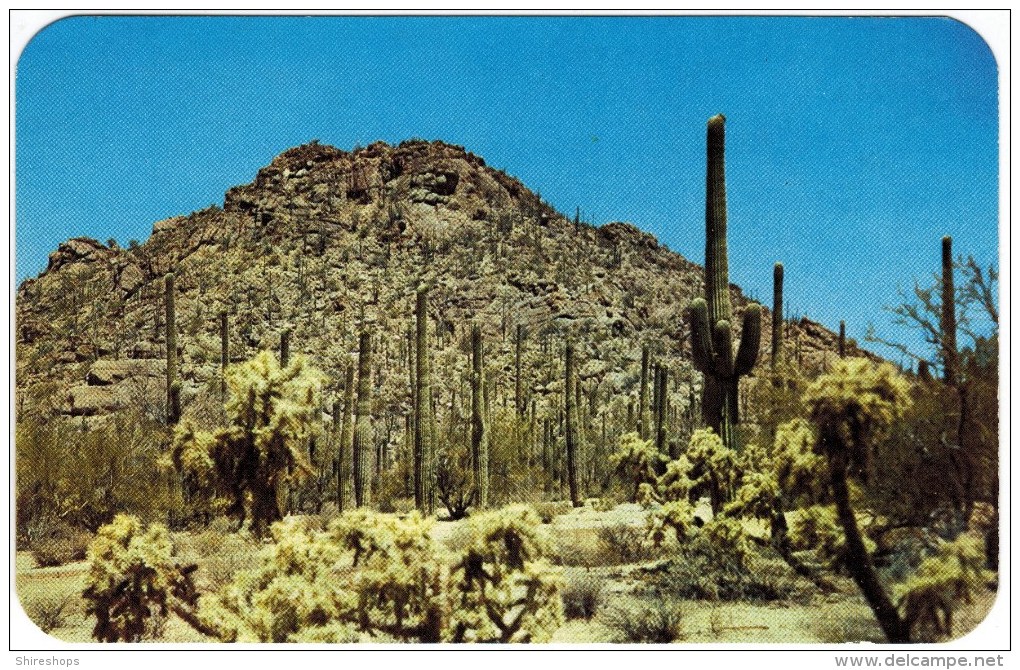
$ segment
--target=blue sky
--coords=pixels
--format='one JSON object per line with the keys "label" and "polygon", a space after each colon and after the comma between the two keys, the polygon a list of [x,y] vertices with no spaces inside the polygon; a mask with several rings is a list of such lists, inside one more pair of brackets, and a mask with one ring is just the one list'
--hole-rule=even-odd
{"label": "blue sky", "polygon": [[941,235],[953,234],[955,250],[987,265],[998,260],[998,116],[995,61],[981,38],[959,21],[922,18],[422,18],[80,17],[52,23],[29,43],[18,64],[16,83],[16,279],[36,276],[59,241],[74,236],[145,240],[155,220],[221,203],[227,187],[250,181],[277,153],[314,138],[341,148],[420,137],[458,143],[517,177],[568,216],[578,207],[594,223],[629,220],[697,263],[704,262],[704,122],[716,112],[727,114],[730,279],[763,300],[770,300],[772,263],[781,259],[786,265],[786,294],[793,308],[834,328],[845,318],[849,335],[862,339],[869,322],[894,339],[911,340],[911,335],[893,328],[881,307],[938,269]]}

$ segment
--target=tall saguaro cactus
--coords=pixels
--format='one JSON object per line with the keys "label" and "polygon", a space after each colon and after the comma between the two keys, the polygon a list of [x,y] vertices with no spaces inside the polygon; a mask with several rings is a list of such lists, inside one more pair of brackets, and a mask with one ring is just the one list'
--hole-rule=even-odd
{"label": "tall saguaro cactus", "polygon": [[344,403],[341,415],[337,410],[336,405],[334,411],[334,421],[339,421],[340,430],[337,451],[337,512],[344,512],[348,495],[348,487],[352,465],[352,427],[351,422],[354,399],[355,368],[353,362],[349,361],[346,368],[344,391]]}
{"label": "tall saguaro cactus", "polygon": [[434,428],[431,383],[431,368],[429,359],[426,309],[427,305],[427,287],[422,287],[417,291],[415,313],[416,322],[415,343],[414,434],[414,485],[416,507],[429,515],[433,513],[435,505]]}
{"label": "tall saguaro cactus", "polygon": [[707,299],[695,299],[690,309],[693,361],[696,368],[704,374],[703,420],[717,432],[728,447],[736,448],[735,426],[739,421],[737,396],[739,378],[749,373],[757,361],[761,330],[761,307],[752,303],[745,308],[739,346],[735,354],[732,340],[728,272],[724,154],[724,116],[719,115],[709,118],[707,130],[706,235],[705,285]]}
{"label": "tall saguaro cactus", "polygon": [[773,370],[781,361],[783,338],[783,295],[784,267],[782,263],[776,262],[774,268],[774,285],[772,319],[771,352],[772,350],[771,365]]}
{"label": "tall saguaro cactus", "polygon": [[221,386],[221,396],[225,400],[226,392],[226,379],[225,375],[229,362],[229,328],[228,315],[226,310],[221,310],[218,315],[219,321],[220,340]]}
{"label": "tall saguaro cactus", "polygon": [[940,325],[942,341],[943,374],[945,383],[951,386],[955,386],[957,381],[958,356],[956,338],[957,325],[956,321],[955,304],[954,272],[952,254],[952,236],[943,236],[942,241],[942,280],[941,313]]}
{"label": "tall saguaro cactus", "polygon": [[280,340],[280,364],[282,368],[287,367],[289,360],[291,329],[286,327],[281,333]]}
{"label": "tall saguaro cactus", "polygon": [[523,417],[526,411],[526,400],[524,396],[523,383],[522,354],[522,348],[524,336],[524,328],[523,324],[517,323],[515,331],[515,404],[517,415],[519,419]]}
{"label": "tall saguaro cactus", "polygon": [[838,340],[838,354],[840,358],[846,358],[846,328],[845,321],[841,320],[840,322]]}
{"label": "tall saguaro cactus", "polygon": [[172,272],[165,275],[165,330],[166,352],[166,386],[167,398],[166,407],[167,425],[174,425],[179,421],[181,412],[180,401],[180,384],[177,378],[177,366],[178,368],[175,308],[175,276]]}
{"label": "tall saguaro cactus", "polygon": [[473,470],[475,486],[478,494],[478,501],[481,508],[486,508],[488,503],[489,477],[489,470],[488,437],[483,406],[482,391],[484,383],[483,375],[482,344],[481,330],[479,324],[473,324],[471,332],[472,354],[471,396],[471,443]]}
{"label": "tall saguaro cactus", "polygon": [[371,504],[371,491],[370,480],[373,452],[372,448],[371,403],[371,381],[370,383],[372,348],[371,335],[367,330],[363,330],[359,339],[358,376],[356,411],[353,445],[353,466],[355,503],[357,507],[367,506]]}
{"label": "tall saguaro cactus", "polygon": [[571,502],[575,508],[581,505],[577,483],[577,456],[579,437],[575,390],[576,382],[574,374],[574,350],[572,342],[568,340],[565,351],[565,430],[567,478]]}
{"label": "tall saguaro cactus", "polygon": [[642,347],[640,380],[638,410],[638,431],[642,440],[648,439],[649,427],[649,422],[648,410],[649,406],[648,391],[648,380],[650,360],[650,351],[648,345],[644,344]]}

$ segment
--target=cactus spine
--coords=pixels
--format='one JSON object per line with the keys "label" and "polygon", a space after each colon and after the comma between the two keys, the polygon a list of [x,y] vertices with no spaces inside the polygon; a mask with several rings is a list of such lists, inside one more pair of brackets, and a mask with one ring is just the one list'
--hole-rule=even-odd
{"label": "cactus spine", "polygon": [[565,358],[565,432],[568,487],[571,501],[574,507],[579,507],[581,503],[579,497],[577,483],[577,454],[579,437],[576,413],[576,382],[574,378],[574,352],[573,345],[569,340],[566,344]]}
{"label": "cactus spine", "polygon": [[334,409],[334,416],[340,427],[337,455],[337,506],[338,512],[344,511],[348,497],[348,486],[350,478],[353,447],[352,442],[352,425],[351,420],[354,401],[354,391],[355,369],[353,362],[349,361],[346,368],[344,392],[344,404],[341,414]]}
{"label": "cactus spine", "polygon": [[776,262],[774,268],[774,286],[772,318],[772,329],[771,348],[772,352],[771,365],[773,370],[781,360],[782,349],[783,313],[783,293],[784,267],[782,263]]}
{"label": "cactus spine", "polygon": [[737,448],[735,427],[739,420],[737,396],[739,378],[749,373],[757,361],[761,326],[761,307],[753,303],[745,307],[739,346],[735,355],[732,341],[726,234],[726,211],[724,157],[724,116],[718,115],[708,120],[707,138],[706,217],[706,248],[705,281],[707,299],[695,299],[690,310],[693,360],[696,368],[704,374],[703,417],[706,424],[717,432],[728,447]]}
{"label": "cactus spine", "polygon": [[846,358],[846,331],[845,320],[840,321],[838,344],[838,354],[840,358]]}
{"label": "cactus spine", "polygon": [[434,434],[434,422],[432,410],[431,372],[428,352],[426,307],[427,303],[427,289],[423,287],[418,290],[416,296],[415,378],[414,401],[414,478],[416,507],[428,515],[433,514],[435,503]]}
{"label": "cactus spine", "polygon": [[372,346],[370,333],[366,329],[360,334],[359,343],[357,400],[353,442],[353,467],[355,502],[357,507],[367,506],[371,504],[370,476],[372,463],[372,430],[370,414],[371,410],[371,382],[370,384]]}
{"label": "cactus spine", "polygon": [[955,308],[954,272],[952,254],[952,236],[943,236],[942,241],[942,284],[940,328],[942,332],[942,351],[944,380],[947,385],[955,386],[957,382],[958,366],[958,357],[956,339],[957,326]]}
{"label": "cactus spine", "polygon": [[174,425],[179,421],[181,412],[180,401],[180,384],[177,378],[177,368],[178,364],[177,355],[176,323],[175,312],[175,276],[172,272],[165,275],[165,312],[166,370],[166,386],[167,398],[166,407],[167,425]]}
{"label": "cactus spine", "polygon": [[471,436],[472,458],[475,485],[478,496],[478,501],[481,508],[487,507],[488,501],[488,471],[489,467],[488,438],[485,419],[482,404],[483,371],[481,330],[479,324],[474,324],[471,331],[472,353],[471,397]]}

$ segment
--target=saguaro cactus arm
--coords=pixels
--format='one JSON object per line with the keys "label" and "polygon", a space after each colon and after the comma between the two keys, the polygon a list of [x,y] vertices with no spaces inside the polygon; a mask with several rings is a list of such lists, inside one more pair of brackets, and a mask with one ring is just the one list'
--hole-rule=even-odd
{"label": "saguaro cactus arm", "polygon": [[759,354],[761,335],[761,307],[756,304],[751,304],[744,310],[741,337],[734,366],[734,376],[743,376],[749,373],[756,363]]}
{"label": "saguaro cactus arm", "polygon": [[712,330],[709,324],[707,302],[700,297],[692,302],[689,313],[692,342],[692,356],[695,368],[704,373],[710,372],[713,367],[713,357]]}

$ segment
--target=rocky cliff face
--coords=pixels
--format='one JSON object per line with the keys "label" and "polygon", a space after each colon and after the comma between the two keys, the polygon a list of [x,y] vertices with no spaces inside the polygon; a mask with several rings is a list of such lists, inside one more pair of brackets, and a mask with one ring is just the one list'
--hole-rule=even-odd
{"label": "rocky cliff face", "polygon": [[[396,422],[408,408],[407,332],[412,323],[414,290],[429,283],[433,349],[440,412],[459,411],[468,367],[466,340],[472,320],[482,324],[493,403],[513,405],[515,337],[521,324],[524,390],[537,412],[552,411],[560,400],[562,343],[568,335],[578,343],[581,387],[591,398],[592,414],[612,411],[620,417],[637,390],[641,346],[646,343],[671,370],[671,408],[685,410],[701,384],[692,368],[683,311],[703,291],[701,269],[628,223],[613,223],[597,228],[564,218],[518,181],[461,148],[438,142],[410,141],[395,147],[380,143],[347,152],[315,142],[288,150],[258,172],[253,182],[229,189],[223,205],[157,222],[146,243],[124,250],[81,237],[66,241],[50,257],[47,271],[19,286],[16,305],[18,411],[98,420],[121,408],[160,416],[165,396],[163,275],[176,273],[178,342],[185,416],[202,413],[215,405],[219,365],[218,311],[229,313],[231,360],[245,360],[260,349],[277,348],[282,330],[292,328],[291,351],[308,354],[330,379],[340,383],[362,327],[371,330],[377,344],[375,413],[385,427]],[[788,349],[793,356],[800,335],[802,364],[818,367],[835,358],[836,335],[805,320],[788,326]],[[747,303],[737,287],[730,287],[737,312]],[[767,366],[769,341],[765,336],[761,358]]]}

